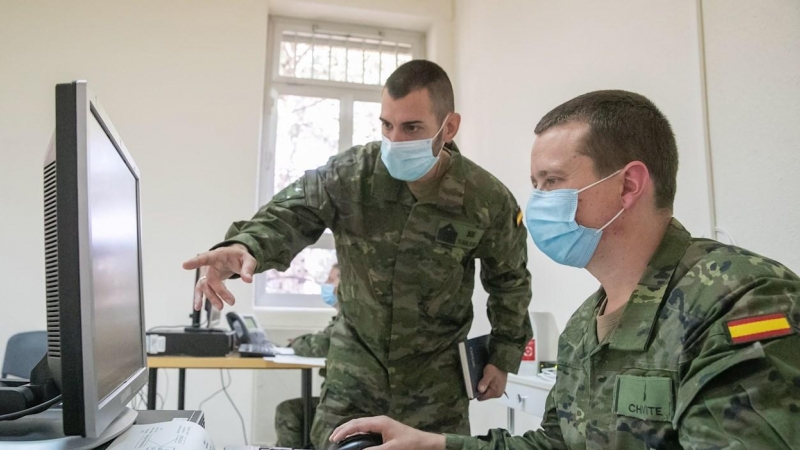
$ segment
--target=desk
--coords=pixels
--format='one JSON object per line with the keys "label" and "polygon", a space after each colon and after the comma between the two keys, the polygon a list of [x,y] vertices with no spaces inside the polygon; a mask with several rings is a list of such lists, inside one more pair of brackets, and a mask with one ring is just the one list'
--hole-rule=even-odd
{"label": "desk", "polygon": [[149,377],[147,406],[148,410],[155,409],[156,403],[157,375],[157,369],[162,368],[166,369],[170,368],[179,369],[179,379],[178,410],[184,410],[185,390],[185,369],[246,369],[269,370],[301,370],[301,396],[304,402],[303,431],[305,444],[303,448],[310,448],[311,417],[316,406],[312,404],[312,370],[320,366],[297,364],[277,363],[273,361],[268,361],[261,358],[244,358],[234,354],[228,356],[218,357],[164,356],[148,356]]}

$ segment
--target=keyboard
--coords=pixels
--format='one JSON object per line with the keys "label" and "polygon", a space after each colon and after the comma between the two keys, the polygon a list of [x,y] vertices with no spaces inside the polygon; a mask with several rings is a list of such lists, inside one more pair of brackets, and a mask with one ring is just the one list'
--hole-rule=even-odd
{"label": "keyboard", "polygon": [[272,343],[243,343],[238,345],[238,351],[241,357],[256,357],[275,356],[274,347]]}

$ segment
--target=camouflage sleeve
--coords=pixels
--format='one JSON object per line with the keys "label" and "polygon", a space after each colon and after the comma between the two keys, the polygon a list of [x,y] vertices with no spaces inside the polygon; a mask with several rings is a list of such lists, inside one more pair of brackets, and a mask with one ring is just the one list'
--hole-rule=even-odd
{"label": "camouflage sleeve", "polygon": [[239,243],[245,245],[258,262],[256,272],[262,272],[269,269],[286,270],[295,256],[306,247],[317,241],[326,228],[331,228],[335,212],[325,186],[332,173],[329,165],[310,171],[274,196],[270,202],[261,208],[250,220],[233,223],[227,232],[225,241],[214,246],[215,248]]}
{"label": "camouflage sleeve", "polygon": [[562,437],[553,396],[551,391],[546,403],[546,411],[540,429],[526,432],[523,436],[511,436],[506,430],[498,429],[490,430],[486,436],[471,437],[446,434],[446,450],[453,450],[563,450],[567,449]]}
{"label": "camouflage sleeve", "polygon": [[[673,425],[678,430],[680,442],[685,447],[699,450],[728,448],[735,441],[738,448],[759,449],[800,449],[800,334],[800,281],[784,268],[788,274],[782,278],[758,278],[744,286],[725,286],[728,294],[718,300],[711,311],[710,326],[692,347],[697,348],[698,354],[692,359],[685,379],[678,391]],[[730,329],[732,320],[751,319],[752,335],[741,338],[740,329]],[[776,320],[768,323],[762,319],[771,317]],[[772,328],[772,337],[763,334]]]}
{"label": "camouflage sleeve", "polygon": [[481,260],[481,280],[484,288],[489,295],[487,306],[487,314],[492,327],[489,349],[489,363],[507,372],[514,373],[518,371],[525,345],[532,335],[528,306],[531,300],[531,276],[527,269],[527,259],[526,230],[519,218],[521,213],[512,195],[508,192],[505,204],[480,243],[477,255]]}
{"label": "camouflage sleeve", "polygon": [[302,335],[293,340],[289,347],[294,349],[296,355],[306,357],[310,357],[323,358],[327,356],[330,345],[330,337],[332,328],[336,318],[334,318],[327,326],[324,330],[316,333]]}

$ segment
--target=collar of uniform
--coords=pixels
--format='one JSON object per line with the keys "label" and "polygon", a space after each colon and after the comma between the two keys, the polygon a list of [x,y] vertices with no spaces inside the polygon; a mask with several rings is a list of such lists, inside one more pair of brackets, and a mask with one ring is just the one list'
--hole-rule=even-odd
{"label": "collar of uniform", "polygon": [[688,231],[673,217],[660,244],[650,261],[647,268],[627,303],[620,323],[608,340],[610,348],[621,350],[645,350],[649,344],[654,325],[661,305],[667,294],[667,288],[674,272],[689,245],[691,237]]}
{"label": "collar of uniform", "polygon": [[[439,186],[438,204],[445,209],[460,212],[463,205],[465,186],[465,179],[463,171],[463,159],[455,142],[445,144],[451,155],[450,167],[444,175]],[[408,188],[407,183],[393,178],[380,157],[377,157],[372,186],[372,196],[384,200],[392,200],[409,205],[414,205],[416,201]]]}
{"label": "collar of uniform", "polygon": [[449,151],[451,156],[450,167],[444,175],[438,187],[437,203],[442,209],[453,212],[457,214],[462,212],[465,188],[464,165],[463,158],[455,142],[450,142],[444,146]]}

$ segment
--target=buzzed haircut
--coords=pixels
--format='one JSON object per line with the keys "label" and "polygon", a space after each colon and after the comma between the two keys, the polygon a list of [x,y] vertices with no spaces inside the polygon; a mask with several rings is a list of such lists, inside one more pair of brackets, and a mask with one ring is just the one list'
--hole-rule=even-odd
{"label": "buzzed haircut", "polygon": [[642,95],[622,90],[602,90],[581,95],[560,105],[545,115],[536,126],[535,132],[538,136],[551,128],[565,123],[576,122],[588,124],[589,130],[579,152],[591,158],[598,176],[607,176],[633,161],[641,161],[647,167],[655,187],[656,208],[672,210],[676,191],[676,181],[678,166],[678,152],[673,132],[668,121],[655,104]]}
{"label": "buzzed haircut", "polygon": [[454,112],[454,96],[452,84],[446,72],[436,63],[426,60],[412,60],[401,65],[390,75],[385,84],[385,88],[390,96],[394,99],[400,99],[412,92],[421,89],[427,89],[437,120],[443,122],[448,113]]}

